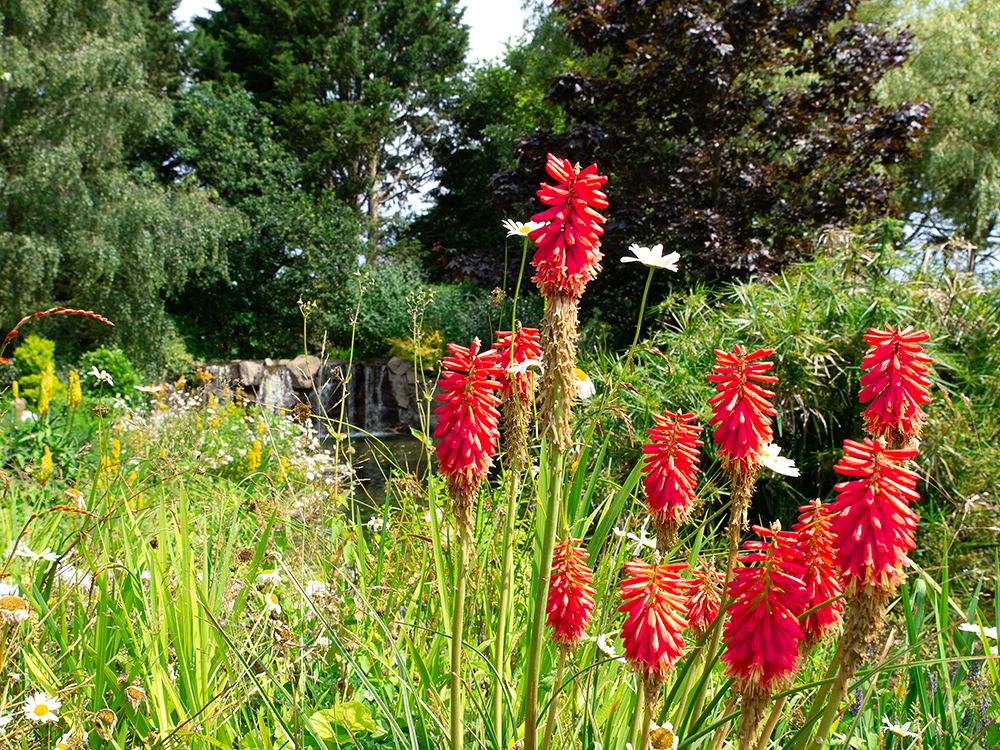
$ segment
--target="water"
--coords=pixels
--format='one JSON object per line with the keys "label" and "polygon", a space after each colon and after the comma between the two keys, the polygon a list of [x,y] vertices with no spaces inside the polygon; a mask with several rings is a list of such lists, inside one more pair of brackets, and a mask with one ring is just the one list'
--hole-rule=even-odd
{"label": "water", "polygon": [[356,452],[350,457],[358,482],[354,491],[354,502],[365,517],[374,509],[384,507],[387,491],[387,480],[394,465],[406,472],[415,473],[421,484],[425,481],[427,470],[427,452],[421,442],[409,434],[398,434],[377,438],[354,438],[349,442]]}

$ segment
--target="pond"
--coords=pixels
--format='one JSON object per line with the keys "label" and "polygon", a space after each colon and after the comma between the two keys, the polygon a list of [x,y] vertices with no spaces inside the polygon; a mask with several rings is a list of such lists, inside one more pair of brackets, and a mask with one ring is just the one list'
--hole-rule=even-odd
{"label": "pond", "polygon": [[422,481],[426,477],[428,454],[422,443],[411,435],[402,433],[378,437],[353,438],[350,442],[355,451],[352,457],[352,464],[358,481],[354,490],[354,501],[364,519],[384,505],[387,491],[387,481],[393,468],[397,467],[404,472],[413,473]]}

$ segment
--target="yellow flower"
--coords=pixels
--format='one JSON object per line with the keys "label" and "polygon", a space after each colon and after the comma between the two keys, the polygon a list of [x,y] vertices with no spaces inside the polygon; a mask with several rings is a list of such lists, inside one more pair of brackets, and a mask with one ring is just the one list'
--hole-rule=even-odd
{"label": "yellow flower", "polygon": [[44,447],[43,455],[40,461],[40,468],[36,478],[38,483],[44,485],[52,475],[53,465],[52,457],[49,446]]}
{"label": "yellow flower", "polygon": [[120,459],[121,448],[121,444],[119,439],[115,438],[111,440],[111,454],[112,460],[116,463],[118,463]]}
{"label": "yellow flower", "polygon": [[54,365],[50,362],[47,366],[41,377],[39,389],[39,395],[37,404],[38,414],[46,414],[49,409],[49,400],[52,394],[54,376],[53,371]]}
{"label": "yellow flower", "polygon": [[74,369],[69,371],[69,383],[67,399],[67,404],[69,408],[76,408],[80,405],[82,398],[82,394],[79,374],[78,370]]}
{"label": "yellow flower", "polygon": [[19,399],[19,386],[16,380],[11,383],[11,391],[12,399]]}
{"label": "yellow flower", "polygon": [[262,454],[260,441],[255,439],[251,447],[247,452],[247,456],[248,472],[254,472],[260,467]]}

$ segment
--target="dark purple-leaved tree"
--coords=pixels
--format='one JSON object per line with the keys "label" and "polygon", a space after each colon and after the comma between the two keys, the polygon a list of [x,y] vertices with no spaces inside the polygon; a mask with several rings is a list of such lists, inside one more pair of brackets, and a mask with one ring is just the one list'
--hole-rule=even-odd
{"label": "dark purple-leaved tree", "polygon": [[[882,107],[873,89],[888,71],[906,61],[911,37],[908,33],[853,22],[854,4],[848,0],[802,0],[794,3],[765,0],[556,0],[555,9],[566,18],[568,36],[581,52],[578,67],[549,81],[547,100],[565,109],[570,126],[562,132],[535,132],[519,142],[520,168],[493,176],[494,195],[514,210],[528,211],[549,151],[586,165],[596,160],[608,175],[609,219],[604,238],[605,270],[588,289],[589,301],[613,318],[635,312],[620,303],[630,285],[644,282],[617,262],[631,241],[681,252],[686,270],[714,280],[773,273],[810,253],[809,233],[821,226],[874,219],[891,212],[892,183],[884,168],[906,159],[926,123],[928,106],[920,102]],[[669,274],[657,274],[662,285]]]}

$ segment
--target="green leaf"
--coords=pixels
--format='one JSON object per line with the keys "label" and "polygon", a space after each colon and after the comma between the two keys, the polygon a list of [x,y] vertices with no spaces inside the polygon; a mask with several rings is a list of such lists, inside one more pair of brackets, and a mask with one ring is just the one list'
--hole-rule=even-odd
{"label": "green leaf", "polygon": [[332,708],[319,710],[310,717],[310,721],[317,736],[325,740],[332,740],[341,744],[354,744],[353,736],[362,733],[370,734],[377,731],[377,727],[367,706],[357,701],[352,701],[336,705]]}

